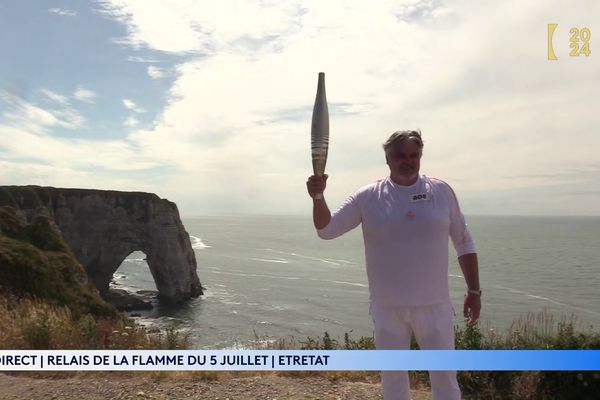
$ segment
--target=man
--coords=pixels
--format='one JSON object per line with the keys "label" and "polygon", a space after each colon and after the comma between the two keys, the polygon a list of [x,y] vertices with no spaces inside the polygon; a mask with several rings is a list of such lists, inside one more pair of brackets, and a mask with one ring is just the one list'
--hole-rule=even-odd
{"label": "man", "polygon": [[[448,184],[440,180],[419,174],[423,142],[419,131],[399,131],[392,134],[383,146],[390,172],[389,177],[362,188],[350,196],[332,216],[323,196],[328,176],[311,176],[307,183],[308,192],[313,199],[313,222],[320,238],[333,239],[362,224],[370,295],[370,310],[374,325],[375,344],[378,349],[409,349],[411,334],[413,333],[421,349],[454,349],[453,308],[450,300],[448,282],[448,237],[452,239],[467,286],[464,302],[464,314],[470,324],[477,323],[481,307],[477,257],[474,244],[453,191]],[[461,399],[455,371],[429,371],[434,400],[450,400]],[[382,385],[385,400],[410,400],[410,392],[407,371],[382,371]]]}

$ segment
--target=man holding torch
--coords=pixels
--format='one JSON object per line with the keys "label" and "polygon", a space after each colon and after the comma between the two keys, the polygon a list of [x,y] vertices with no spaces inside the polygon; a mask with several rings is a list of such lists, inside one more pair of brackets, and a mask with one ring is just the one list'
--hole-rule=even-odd
{"label": "man holding torch", "polygon": [[[443,350],[454,349],[454,313],[449,294],[448,277],[448,238],[452,239],[467,286],[464,302],[464,314],[470,325],[478,321],[481,306],[477,256],[474,244],[452,188],[445,181],[419,174],[423,147],[422,135],[417,131],[399,131],[392,134],[383,146],[390,173],[386,178],[363,187],[348,198],[332,215],[323,196],[328,176],[319,170],[307,180],[308,193],[313,200],[313,222],[319,236],[324,239],[333,239],[362,224],[370,298],[370,310],[374,325],[375,342],[377,349],[409,349],[412,333],[422,349]],[[450,400],[461,399],[455,371],[430,371],[431,386],[434,400]],[[404,371],[382,371],[382,385],[385,400],[410,400],[408,372]]]}

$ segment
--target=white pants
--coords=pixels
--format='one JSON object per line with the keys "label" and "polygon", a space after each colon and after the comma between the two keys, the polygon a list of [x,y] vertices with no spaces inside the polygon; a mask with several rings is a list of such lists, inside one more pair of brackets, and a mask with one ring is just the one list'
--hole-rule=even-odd
{"label": "white pants", "polygon": [[[386,350],[398,350],[409,349],[412,331],[421,349],[436,350],[454,350],[454,342],[453,307],[449,302],[422,307],[403,307],[371,306],[371,313],[374,324],[374,332],[376,348]],[[461,395],[456,376],[456,371],[429,371],[433,397],[434,400],[460,400]],[[410,392],[408,371],[381,371],[384,400],[410,400]]]}

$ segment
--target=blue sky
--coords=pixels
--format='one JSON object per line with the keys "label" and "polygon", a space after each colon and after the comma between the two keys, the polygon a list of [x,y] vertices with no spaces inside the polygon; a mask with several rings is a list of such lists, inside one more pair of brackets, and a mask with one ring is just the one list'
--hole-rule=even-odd
{"label": "blue sky", "polygon": [[[303,185],[311,170],[309,149],[310,119],[318,72],[325,71],[331,122],[328,200],[333,209],[358,187],[388,174],[380,145],[395,129],[421,128],[426,145],[421,172],[444,179],[454,186],[466,214],[569,215],[600,215],[600,119],[599,112],[600,54],[595,52],[595,37],[600,34],[600,5],[594,1],[499,1],[490,2],[419,0],[366,2],[350,1],[163,1],[119,0],[91,1],[29,1],[5,0],[0,7],[0,184],[29,184],[154,192],[177,203],[183,215],[254,213],[267,214],[309,214],[311,204]],[[592,55],[569,57],[569,28],[590,28]],[[558,23],[553,42],[558,61],[547,61],[547,24]]]}
{"label": "blue sky", "polygon": [[[114,138],[125,138],[127,133],[123,129],[123,121],[133,115],[142,124],[151,124],[154,118],[166,104],[168,90],[174,79],[152,79],[147,72],[149,63],[130,61],[136,58],[158,61],[150,64],[159,69],[163,64],[174,65],[184,57],[143,49],[133,51],[129,46],[119,45],[114,42],[126,36],[128,31],[124,25],[104,15],[99,4],[87,2],[34,2],[8,1],[3,3],[0,44],[7,61],[0,64],[0,75],[4,84],[2,89],[31,103],[50,108],[56,105],[56,100],[49,96],[54,94],[64,97],[87,122],[79,126],[77,130],[59,129],[52,132],[63,137]],[[123,104],[122,99],[130,99],[143,113],[131,112]]]}

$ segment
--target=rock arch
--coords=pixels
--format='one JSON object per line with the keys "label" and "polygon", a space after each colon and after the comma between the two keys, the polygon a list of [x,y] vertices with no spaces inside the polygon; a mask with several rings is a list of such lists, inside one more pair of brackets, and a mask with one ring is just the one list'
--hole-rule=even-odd
{"label": "rock arch", "polygon": [[177,303],[202,294],[201,285],[196,271],[197,267],[195,256],[189,237],[181,221],[177,207],[174,203],[150,193],[58,188],[34,186],[0,186],[0,204],[18,208],[29,221],[38,213],[46,213],[53,219],[77,258],[85,268],[89,278],[101,293],[106,293],[113,275],[125,258],[133,251],[144,251],[161,300],[172,303]]}

